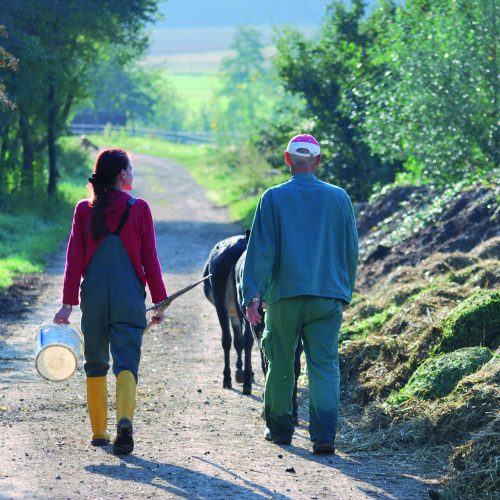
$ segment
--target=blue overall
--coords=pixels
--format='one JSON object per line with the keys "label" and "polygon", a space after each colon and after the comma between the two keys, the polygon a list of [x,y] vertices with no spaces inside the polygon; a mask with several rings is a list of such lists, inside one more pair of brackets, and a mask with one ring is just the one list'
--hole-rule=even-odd
{"label": "blue overall", "polygon": [[141,350],[143,332],[146,326],[145,289],[134,269],[119,234],[128,219],[129,211],[135,200],[131,197],[115,232],[111,233],[106,226],[107,233],[92,258],[86,270],[81,286],[81,308],[82,314],[81,325],[85,343],[85,360],[84,369],[88,377],[105,376],[109,370],[110,350],[113,360],[113,373],[117,375],[124,370],[132,371],[137,381]]}

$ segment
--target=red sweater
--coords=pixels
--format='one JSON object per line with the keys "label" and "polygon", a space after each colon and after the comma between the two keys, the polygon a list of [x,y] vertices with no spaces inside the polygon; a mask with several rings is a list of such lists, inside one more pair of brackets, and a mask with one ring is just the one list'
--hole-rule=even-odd
{"label": "red sweater", "polygon": [[[148,285],[153,303],[157,303],[165,299],[167,295],[157,254],[154,227],[151,212],[147,203],[141,199],[137,199],[134,205],[130,208],[129,217],[120,234],[121,239],[130,258],[133,267],[143,285]],[[90,200],[86,199],[80,201],[76,206],[67,250],[63,292],[63,303],[74,305],[79,304],[79,291],[81,279],[90,261],[102,239],[97,242],[93,239],[91,231],[91,221],[92,209],[89,204]],[[110,191],[109,196],[110,205],[106,210],[106,221],[110,231],[114,232],[131,196],[123,191]]]}

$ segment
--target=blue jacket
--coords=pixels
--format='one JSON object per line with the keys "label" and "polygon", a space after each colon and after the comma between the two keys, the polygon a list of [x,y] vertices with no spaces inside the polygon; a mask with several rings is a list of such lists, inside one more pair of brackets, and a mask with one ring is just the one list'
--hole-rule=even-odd
{"label": "blue jacket", "polygon": [[246,256],[242,287],[244,302],[246,306],[258,293],[266,303],[273,303],[283,298],[305,295],[337,298],[347,303],[351,301],[356,279],[358,255],[358,240],[355,218],[350,198],[343,189],[320,180],[310,173],[301,173],[293,176],[286,182],[268,189],[260,200],[255,214]]}

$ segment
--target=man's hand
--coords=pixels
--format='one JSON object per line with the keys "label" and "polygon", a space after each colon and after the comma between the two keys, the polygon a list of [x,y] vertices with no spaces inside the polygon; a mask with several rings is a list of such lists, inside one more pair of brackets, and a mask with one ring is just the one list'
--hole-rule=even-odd
{"label": "man's hand", "polygon": [[255,325],[259,324],[262,320],[262,316],[259,312],[260,301],[253,301],[247,306],[246,311],[246,315],[247,319],[251,325]]}

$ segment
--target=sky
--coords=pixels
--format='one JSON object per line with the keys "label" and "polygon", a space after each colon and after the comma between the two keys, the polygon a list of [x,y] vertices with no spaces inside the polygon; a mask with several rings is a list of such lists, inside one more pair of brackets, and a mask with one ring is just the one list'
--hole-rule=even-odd
{"label": "sky", "polygon": [[160,2],[160,12],[166,17],[156,24],[156,28],[180,28],[222,26],[235,26],[244,24],[259,25],[274,25],[291,24],[300,26],[320,24],[325,12],[325,8],[332,0],[169,0]]}
{"label": "sky", "polygon": [[[227,50],[239,27],[243,25],[256,26],[262,28],[262,41],[266,44],[272,43],[273,27],[288,25],[294,25],[308,37],[316,35],[319,31],[326,13],[326,8],[333,0],[160,0],[159,10],[164,18],[151,27],[149,56],[155,58],[180,54],[203,53],[210,53]],[[369,6],[376,4],[379,0],[366,0]],[[344,0],[345,4],[350,6],[350,0]]]}

